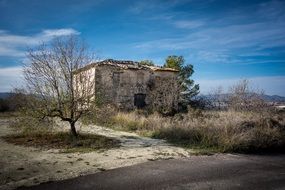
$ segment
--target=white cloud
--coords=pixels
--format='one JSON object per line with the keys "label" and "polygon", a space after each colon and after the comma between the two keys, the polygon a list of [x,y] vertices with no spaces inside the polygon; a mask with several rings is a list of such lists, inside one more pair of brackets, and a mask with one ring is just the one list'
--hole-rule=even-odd
{"label": "white cloud", "polygon": [[[260,77],[255,77],[247,78],[254,89],[264,90],[265,94],[272,95],[278,95],[285,96],[285,76],[264,76]],[[225,91],[227,91],[229,87],[235,84],[243,78],[233,78],[231,79],[196,79],[196,83],[200,85],[200,89],[202,94],[206,94],[217,88],[217,87],[222,86]]]}
{"label": "white cloud", "polygon": [[151,4],[147,5],[149,3],[145,3],[144,1],[139,1],[137,2],[129,8],[129,11],[135,14],[138,14],[147,9],[149,9]]}
{"label": "white cloud", "polygon": [[81,34],[77,31],[73,29],[69,28],[70,29],[61,29],[45,30],[43,31],[42,34],[43,37],[49,37],[60,36],[73,35],[71,34],[75,35],[77,35]]}
{"label": "white cloud", "polygon": [[9,76],[14,77],[20,76],[22,72],[22,67],[16,66],[18,67],[10,67],[4,68],[0,68],[0,77],[5,77]]}
{"label": "white cloud", "polygon": [[21,57],[25,55],[25,52],[15,49],[17,48],[4,47],[4,45],[1,46],[0,44],[0,56],[4,56],[11,55],[17,57]]}
{"label": "white cloud", "polygon": [[154,11],[158,12],[160,10],[168,10],[173,7],[184,4],[192,0],[162,0],[164,1],[158,0],[145,0],[143,1],[133,1],[136,3],[134,3],[130,6],[128,10],[133,13],[136,14],[140,14],[147,11]]}
{"label": "white cloud", "polygon": [[[191,56],[199,58],[199,61],[210,63],[236,63],[245,61],[240,56],[246,57],[255,56],[271,56],[269,55],[264,55],[264,50],[271,48],[285,48],[285,38],[284,34],[285,30],[285,12],[283,11],[285,4],[283,1],[269,1],[266,3],[257,4],[250,6],[246,6],[242,8],[232,9],[230,8],[222,14],[216,17],[209,15],[209,17],[201,17],[201,15],[195,15],[195,12],[183,13],[172,11],[167,14],[172,15],[171,19],[166,20],[165,22],[170,23],[177,28],[185,29],[184,31],[179,33],[175,32],[169,37],[149,41],[145,40],[133,44],[133,47],[145,52],[178,51],[178,50],[191,52]],[[249,14],[248,15],[248,10],[256,10]],[[281,50],[275,50],[275,52],[281,54]],[[250,60],[247,64],[252,64]],[[202,53],[206,56],[201,56]]]}
{"label": "white cloud", "polygon": [[196,60],[200,60],[202,62],[206,61],[209,62],[213,62],[224,63],[229,62],[231,58],[230,57],[227,51],[217,51],[213,50],[209,51],[201,50],[203,51],[199,51],[194,55],[196,56]]}
{"label": "white cloud", "polygon": [[23,84],[23,80],[22,67],[9,67],[7,68],[0,68],[0,92],[8,92],[12,90],[13,88],[17,87],[21,87]]}
{"label": "white cloud", "polygon": [[192,32],[187,35],[181,37],[173,38],[166,38],[152,41],[148,41],[140,43],[136,43],[137,47],[156,48],[165,49],[166,47],[176,49],[185,49],[189,48],[200,49],[223,48],[233,49],[237,48],[256,47],[277,47],[285,45],[284,32],[285,23],[277,26],[275,25],[268,25],[268,23],[258,23],[252,24],[231,25],[223,27],[214,27],[200,30],[196,32]]}
{"label": "white cloud", "polygon": [[192,29],[197,28],[204,25],[204,22],[200,21],[195,20],[197,21],[180,20],[182,21],[175,21],[174,24],[177,28]]}
{"label": "white cloud", "polygon": [[[284,33],[285,23],[272,23],[262,22],[264,23],[244,24],[239,24],[224,26],[218,26],[206,28],[198,28],[198,31],[193,32],[193,31],[181,36],[172,38],[164,38],[156,40],[138,42],[134,44],[134,47],[149,52],[155,52],[163,50],[186,50],[190,51],[193,57],[197,57],[201,61],[205,62],[228,63],[233,63],[241,60],[234,56],[244,55],[244,53],[260,54],[265,48],[276,48],[285,46],[285,38]],[[199,25],[197,20],[197,24],[189,24],[189,28],[194,27]],[[182,26],[187,27],[187,23],[180,23],[182,28]]]}
{"label": "white cloud", "polygon": [[31,35],[15,35],[3,30],[0,30],[0,56],[8,56],[19,57],[24,56],[24,49],[28,46],[32,46],[37,44],[41,42],[45,42],[49,41],[55,37],[61,36],[65,36],[75,34],[73,35],[77,35],[81,34],[77,31],[71,28],[66,28],[64,29],[54,29],[44,30],[41,32],[37,34]]}

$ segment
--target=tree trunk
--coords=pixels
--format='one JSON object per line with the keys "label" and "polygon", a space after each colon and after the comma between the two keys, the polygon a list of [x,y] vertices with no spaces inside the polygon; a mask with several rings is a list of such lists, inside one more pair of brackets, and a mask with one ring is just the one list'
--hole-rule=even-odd
{"label": "tree trunk", "polygon": [[76,131],[75,124],[75,122],[70,122],[71,132],[71,134],[75,137],[79,136],[78,135]]}

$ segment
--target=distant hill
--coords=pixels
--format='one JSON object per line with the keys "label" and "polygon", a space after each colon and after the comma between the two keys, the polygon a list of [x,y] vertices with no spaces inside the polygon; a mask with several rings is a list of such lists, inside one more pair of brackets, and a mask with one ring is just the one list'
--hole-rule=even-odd
{"label": "distant hill", "polygon": [[12,96],[12,93],[6,92],[0,92],[0,97],[1,99],[5,99],[9,97],[11,94]]}
{"label": "distant hill", "polygon": [[[285,103],[285,97],[276,95],[262,95],[262,99],[267,102],[271,102],[280,103],[282,102]],[[210,100],[213,99],[215,99],[215,96],[213,95],[199,95],[198,97]],[[219,96],[223,99],[227,99],[230,95],[231,94],[222,94]]]}
{"label": "distant hill", "polygon": [[280,96],[276,95],[263,95],[263,97],[262,97],[265,101],[270,102],[285,102],[285,97]]}
{"label": "distant hill", "polygon": [[[285,104],[285,97],[276,95],[262,95],[262,98],[267,102],[275,102],[279,103],[284,102]],[[0,92],[0,98],[5,99],[9,97],[9,96],[13,94],[14,93],[6,92]],[[199,95],[198,98],[203,98],[208,99],[210,100],[214,98],[213,95]],[[230,95],[228,94],[223,94],[221,95],[223,99],[228,99],[226,98]]]}

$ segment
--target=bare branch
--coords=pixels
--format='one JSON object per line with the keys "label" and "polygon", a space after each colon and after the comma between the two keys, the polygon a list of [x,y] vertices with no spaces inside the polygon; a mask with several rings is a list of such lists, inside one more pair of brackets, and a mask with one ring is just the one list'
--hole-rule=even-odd
{"label": "bare branch", "polygon": [[27,89],[39,99],[37,103],[36,107],[43,116],[54,117],[58,117],[65,121],[67,121],[74,127],[75,122],[85,113],[89,111],[90,106],[94,100],[94,90],[95,86],[94,73],[88,71],[75,74],[75,71],[92,61],[92,57],[84,43],[74,36],[68,36],[70,37],[57,38],[49,44],[43,44],[35,49],[30,49],[27,54],[29,61],[24,67],[24,74],[27,85]]}

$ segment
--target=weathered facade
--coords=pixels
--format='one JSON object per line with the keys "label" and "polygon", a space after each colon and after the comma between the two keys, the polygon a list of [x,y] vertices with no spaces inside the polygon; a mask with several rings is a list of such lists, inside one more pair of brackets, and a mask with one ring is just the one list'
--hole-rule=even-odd
{"label": "weathered facade", "polygon": [[121,109],[125,109],[130,110],[138,108],[151,108],[159,110],[168,110],[177,108],[179,91],[177,80],[177,70],[169,68],[164,68],[153,66],[140,65],[138,62],[128,61],[121,61],[110,59],[90,64],[78,70],[78,73],[83,72],[87,72],[92,73],[95,84],[94,82],[95,95],[104,102],[112,104]]}

